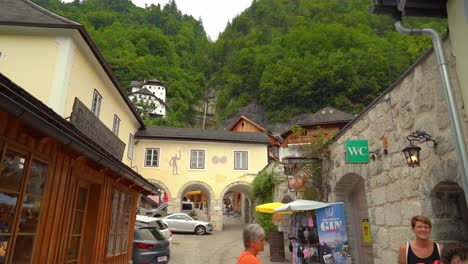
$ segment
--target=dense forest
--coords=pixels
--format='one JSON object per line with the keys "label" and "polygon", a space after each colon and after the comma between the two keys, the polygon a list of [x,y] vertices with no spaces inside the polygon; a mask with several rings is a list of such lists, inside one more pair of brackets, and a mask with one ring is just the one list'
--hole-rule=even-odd
{"label": "dense forest", "polygon": [[[149,124],[168,126],[196,126],[194,110],[203,106],[205,90],[216,89],[216,104],[215,121],[219,122],[231,116],[240,108],[252,102],[263,105],[271,122],[282,122],[298,114],[313,112],[324,106],[331,106],[350,113],[358,113],[395,80],[432,44],[428,37],[408,37],[395,32],[391,18],[369,14],[372,0],[253,0],[250,7],[230,22],[215,42],[209,40],[204,30],[202,21],[181,13],[174,0],[163,7],[152,5],[142,8],[137,7],[128,0],[85,0],[63,3],[58,0],[34,0],[40,5],[85,25],[123,86],[129,89],[130,81],[155,78],[163,81],[168,91],[168,116],[164,119],[145,120]],[[446,21],[431,19],[414,19],[406,22],[410,25],[433,27],[443,32],[446,28]]]}

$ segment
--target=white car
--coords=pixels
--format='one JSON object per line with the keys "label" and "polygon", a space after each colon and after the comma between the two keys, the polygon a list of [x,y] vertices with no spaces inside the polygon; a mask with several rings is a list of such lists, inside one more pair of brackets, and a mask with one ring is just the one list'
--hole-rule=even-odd
{"label": "white car", "polygon": [[175,213],[162,218],[161,218],[164,223],[168,226],[171,231],[176,232],[193,232],[199,235],[201,235],[212,232],[213,228],[212,224],[208,222],[204,221],[196,220],[192,218],[187,214],[183,213]]}
{"label": "white car", "polygon": [[153,226],[157,228],[167,240],[171,241],[172,239],[172,232],[164,222],[159,218],[152,217],[140,215],[137,215],[136,218],[137,223],[143,223],[148,225],[149,226]]}

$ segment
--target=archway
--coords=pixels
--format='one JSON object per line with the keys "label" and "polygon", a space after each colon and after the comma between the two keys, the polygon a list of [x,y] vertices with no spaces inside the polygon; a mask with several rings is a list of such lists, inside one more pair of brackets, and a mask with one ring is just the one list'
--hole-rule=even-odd
{"label": "archway", "polygon": [[459,243],[459,242],[468,243],[468,210],[464,195],[464,192],[457,183],[446,181],[445,182],[441,182],[434,187],[430,195],[430,207],[432,212],[433,228],[432,227],[434,238],[440,241],[444,241],[444,244]]}
{"label": "archway", "polygon": [[[234,182],[225,187],[221,193],[222,204],[223,208],[223,230],[227,229],[239,224],[243,224],[252,222],[253,218],[253,204],[250,199],[250,195],[251,189],[250,183],[246,182]],[[230,208],[226,209],[226,208],[230,204]]]}
{"label": "archway", "polygon": [[365,243],[362,230],[362,223],[365,219],[369,221],[368,207],[366,195],[365,182],[363,178],[359,175],[354,173],[344,175],[336,184],[334,189],[335,201],[341,201],[345,203],[345,211],[348,233],[348,240],[351,241],[351,254],[353,263],[358,263],[367,264],[374,263],[373,250],[372,243]]}
{"label": "archway", "polygon": [[[205,183],[200,181],[192,181],[194,182],[189,182],[182,186],[179,191],[175,203],[176,208],[180,210],[184,210],[187,208],[183,208],[183,201],[189,200],[193,203],[194,207],[193,212],[199,219],[209,220],[212,208],[212,201],[214,198],[214,193],[211,187]],[[193,200],[189,199],[195,197],[197,198]]]}
{"label": "archway", "polygon": [[[167,186],[162,182],[158,180],[150,179],[149,181],[159,189],[160,193],[159,195],[147,195],[149,196],[140,195],[140,199],[138,200],[137,207],[137,214],[144,215],[148,215],[153,216],[151,211],[158,208],[164,211],[162,212],[167,212],[166,207],[161,207],[162,204],[168,202],[164,200],[164,196],[170,197],[170,192]],[[162,216],[166,215],[164,213]]]}

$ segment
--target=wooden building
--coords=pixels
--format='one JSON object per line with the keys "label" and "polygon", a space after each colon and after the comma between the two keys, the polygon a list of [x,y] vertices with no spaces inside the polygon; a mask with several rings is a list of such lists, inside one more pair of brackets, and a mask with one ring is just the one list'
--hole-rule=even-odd
{"label": "wooden building", "polygon": [[231,125],[228,130],[232,131],[241,132],[260,132],[266,134],[268,138],[269,143],[268,144],[268,156],[269,160],[274,160],[279,161],[279,148],[281,145],[282,139],[267,128],[261,125],[250,119],[246,115],[241,115]]}
{"label": "wooden building", "polygon": [[301,146],[305,144],[313,143],[317,133],[325,133],[332,137],[338,133],[344,126],[355,118],[351,115],[330,107],[325,107],[312,114],[305,114],[295,117],[294,126],[298,126],[303,129],[303,133],[300,135],[293,132],[292,127],[281,133],[281,137],[283,138],[282,145],[280,149],[280,155],[282,162],[285,159],[297,157],[301,156]]}
{"label": "wooden building", "polygon": [[140,194],[157,194],[157,188],[116,158],[70,123],[40,101],[0,73],[0,259],[1,263],[129,263],[132,255],[133,229],[137,201]]}

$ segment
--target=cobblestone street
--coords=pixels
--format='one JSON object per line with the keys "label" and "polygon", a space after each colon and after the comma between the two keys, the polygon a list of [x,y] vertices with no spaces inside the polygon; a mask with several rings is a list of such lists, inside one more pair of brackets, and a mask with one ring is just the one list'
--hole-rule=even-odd
{"label": "cobblestone street", "polygon": [[[193,234],[186,234],[178,233],[173,235],[173,239],[171,243],[171,264],[233,264],[237,263],[237,257],[243,249],[242,240],[242,230],[244,226],[239,219],[231,217],[225,217],[223,231],[215,231],[211,234],[200,236]],[[268,263],[272,263],[269,259],[269,245],[267,244],[264,250],[259,256],[263,264]],[[285,252],[287,260],[291,259],[289,251],[285,247]],[[289,260],[284,263],[290,263]],[[282,263],[284,262],[273,262],[276,263]]]}

